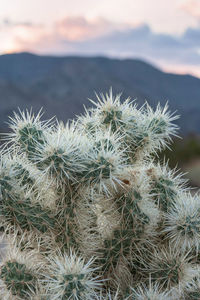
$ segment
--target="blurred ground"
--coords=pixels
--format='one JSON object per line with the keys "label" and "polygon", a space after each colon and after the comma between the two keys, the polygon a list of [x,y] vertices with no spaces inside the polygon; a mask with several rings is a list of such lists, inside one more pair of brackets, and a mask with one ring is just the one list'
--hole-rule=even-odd
{"label": "blurred ground", "polygon": [[183,171],[187,172],[187,174],[185,176],[189,179],[193,186],[195,186],[200,187],[200,157],[199,159],[195,159],[189,162],[183,166]]}
{"label": "blurred ground", "polygon": [[174,168],[176,167],[183,173],[187,173],[183,176],[189,180],[189,184],[190,186],[200,188],[200,138],[198,135],[192,134],[188,136],[181,139],[174,139],[173,143],[170,145],[171,150],[168,149],[164,151],[160,154],[160,158],[168,160],[170,168]]}

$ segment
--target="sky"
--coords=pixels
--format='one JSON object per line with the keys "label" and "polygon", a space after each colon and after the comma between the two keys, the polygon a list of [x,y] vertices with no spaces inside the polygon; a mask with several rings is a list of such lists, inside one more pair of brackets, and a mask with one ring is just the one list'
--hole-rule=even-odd
{"label": "sky", "polygon": [[121,58],[138,58],[151,63],[165,71],[184,74],[188,73],[200,77],[200,0],[5,0],[0,0],[0,54],[4,54],[25,51],[46,55],[100,55]]}

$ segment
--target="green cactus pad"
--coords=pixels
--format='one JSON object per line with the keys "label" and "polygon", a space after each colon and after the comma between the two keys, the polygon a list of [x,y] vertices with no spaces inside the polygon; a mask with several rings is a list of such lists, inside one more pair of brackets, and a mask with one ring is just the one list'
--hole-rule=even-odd
{"label": "green cactus pad", "polygon": [[182,270],[181,269],[181,265],[177,260],[175,257],[174,259],[173,259],[169,261],[160,261],[158,267],[156,268],[158,269],[151,272],[151,278],[153,282],[155,281],[159,281],[159,283],[163,288],[167,288],[178,285]]}
{"label": "green cactus pad", "polygon": [[172,203],[175,198],[177,194],[175,190],[174,189],[174,183],[172,180],[162,177],[159,178],[153,181],[153,184],[152,182],[153,188],[151,192],[151,193],[156,195],[155,196],[154,198],[156,204],[160,206],[159,207],[162,211],[167,212]]}
{"label": "green cactus pad", "polygon": [[101,114],[103,115],[103,121],[102,123],[111,127],[111,129],[114,133],[117,129],[123,125],[123,121],[121,120],[122,116],[122,111],[113,109],[109,110],[111,111],[103,110]]}
{"label": "green cactus pad", "polygon": [[6,285],[8,290],[11,291],[12,295],[17,296],[23,297],[23,299],[28,299],[27,292],[30,292],[30,289],[35,290],[36,279],[34,275],[28,270],[25,264],[21,264],[15,261],[9,261],[4,265],[2,266],[0,276]]}
{"label": "green cactus pad", "polygon": [[185,217],[185,221],[184,219],[181,225],[179,221],[179,225],[177,225],[177,231],[181,231],[180,232],[182,236],[186,236],[186,235],[192,238],[198,233],[200,234],[200,220],[199,215],[200,217],[200,212],[196,211],[198,212],[196,214]]}
{"label": "green cactus pad", "polygon": [[200,290],[199,289],[195,291],[193,291],[186,293],[186,295],[184,299],[187,300],[199,300],[200,298]]}
{"label": "green cactus pad", "polygon": [[35,182],[35,180],[31,177],[30,172],[21,165],[21,164],[18,163],[14,165],[13,168],[15,172],[15,178],[20,181],[19,182],[21,186],[27,186],[27,188],[33,186]]}
{"label": "green cactus pad", "polygon": [[86,170],[83,175],[86,180],[88,179],[89,180],[92,182],[98,182],[102,179],[109,179],[111,175],[111,173],[114,169],[113,165],[107,160],[104,157],[100,156],[95,160],[85,164]]}
{"label": "green cactus pad", "polygon": [[136,237],[139,237],[144,231],[144,229],[145,225],[149,223],[150,221],[149,217],[141,210],[138,204],[142,199],[141,195],[135,190],[133,190],[126,194],[125,194],[119,199],[117,201],[119,208],[120,213],[121,213],[126,221],[126,228],[132,228],[133,232],[132,234]]}
{"label": "green cactus pad", "polygon": [[102,271],[104,272],[109,271],[107,272],[112,272],[116,267],[119,261],[120,256],[121,257],[125,257],[130,254],[131,250],[132,241],[132,237],[131,230],[126,230],[118,229],[120,230],[115,230],[112,238],[110,239],[106,239],[104,242],[104,246],[102,250],[100,250],[100,253],[101,257],[99,260],[102,267]]}
{"label": "green cactus pad", "polygon": [[29,199],[22,199],[17,195],[10,193],[4,191],[3,195],[0,199],[0,211],[1,215],[5,218],[7,222],[9,222],[13,225],[17,225],[23,230],[31,230],[32,227],[38,230],[43,233],[50,229],[54,229],[55,221],[51,216],[50,211],[43,209],[39,203],[33,205]]}
{"label": "green cactus pad", "polygon": [[155,134],[164,134],[167,128],[167,124],[165,120],[162,118],[153,118],[150,122],[147,127],[149,129]]}
{"label": "green cactus pad", "polygon": [[31,124],[28,124],[19,130],[19,139],[18,141],[22,150],[27,153],[29,159],[31,160],[33,159],[36,152],[36,147],[39,145],[43,145],[45,140],[42,130],[35,128],[37,127]]}
{"label": "green cactus pad", "polygon": [[63,295],[61,299],[64,300],[72,299],[77,300],[82,300],[84,295],[84,293],[87,289],[85,285],[85,275],[80,273],[78,274],[74,274],[64,275],[63,278],[63,282],[60,284],[62,285],[66,286],[65,287]]}

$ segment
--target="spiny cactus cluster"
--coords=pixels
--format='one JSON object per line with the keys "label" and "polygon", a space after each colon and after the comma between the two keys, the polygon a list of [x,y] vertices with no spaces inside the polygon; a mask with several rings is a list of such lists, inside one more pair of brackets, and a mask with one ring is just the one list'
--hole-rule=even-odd
{"label": "spiny cactus cluster", "polygon": [[41,121],[41,112],[36,115],[27,111],[16,113],[10,120],[11,131],[8,135],[1,151],[0,174],[0,223],[6,248],[2,256],[0,270],[0,299],[74,300],[157,300],[200,299],[200,199],[198,194],[192,195],[181,175],[175,170],[170,170],[166,162],[160,163],[157,154],[171,143],[171,136],[176,135],[177,127],[173,122],[178,117],[169,112],[167,105],[162,109],[159,104],[154,111],[147,103],[139,109],[133,100],[120,101],[120,95],[114,96],[111,90],[109,94],[97,96],[97,102],[92,101],[94,105],[81,116],[65,125],[53,119],[47,122]]}

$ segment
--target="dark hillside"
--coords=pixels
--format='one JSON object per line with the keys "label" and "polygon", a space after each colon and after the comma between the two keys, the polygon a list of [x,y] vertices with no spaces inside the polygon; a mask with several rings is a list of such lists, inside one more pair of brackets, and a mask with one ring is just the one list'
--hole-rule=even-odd
{"label": "dark hillside", "polygon": [[151,105],[155,105],[159,101],[164,105],[168,100],[171,110],[177,110],[181,117],[179,121],[183,133],[196,132],[200,133],[200,79],[187,75],[178,75],[165,73],[142,61],[129,59],[122,60],[116,59],[110,59],[103,57],[57,57],[39,56],[27,53],[21,53],[0,56],[0,128],[8,126],[3,122],[7,121],[7,116],[19,107],[22,109],[31,107],[37,111],[42,105],[46,112],[45,118],[55,115],[60,119],[66,120],[73,117],[83,111],[83,105],[88,103],[87,98],[94,98],[94,91],[101,92],[106,92],[112,85],[114,93],[123,92],[123,97],[131,96],[133,99],[136,98],[140,106],[146,99]]}

